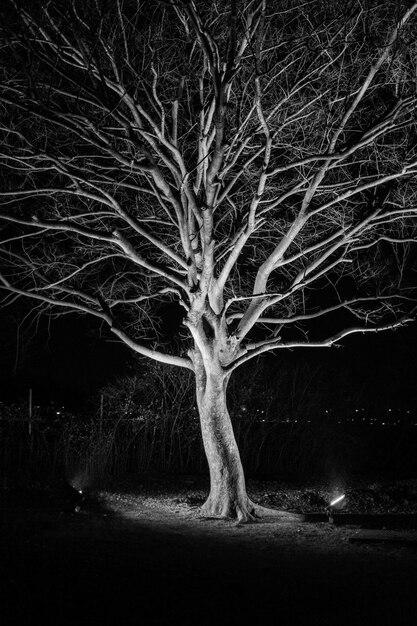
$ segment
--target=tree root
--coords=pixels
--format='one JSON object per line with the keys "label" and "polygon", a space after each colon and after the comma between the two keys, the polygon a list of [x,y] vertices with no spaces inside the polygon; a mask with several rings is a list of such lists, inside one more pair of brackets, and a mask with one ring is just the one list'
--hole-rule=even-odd
{"label": "tree root", "polygon": [[253,523],[257,521],[257,517],[255,509],[255,505],[248,499],[248,505],[244,507],[239,505],[236,506],[236,510],[237,522],[238,524]]}
{"label": "tree root", "polygon": [[277,521],[288,522],[301,522],[306,520],[304,514],[298,514],[276,509],[267,508],[252,502],[248,497],[245,502],[231,503],[232,502],[225,503],[221,506],[214,506],[209,498],[200,510],[200,517],[207,519],[237,519],[237,524],[241,525],[249,523],[254,523],[262,519],[273,519]]}
{"label": "tree root", "polygon": [[264,507],[256,504],[249,500],[248,501],[248,507],[246,511],[239,511],[239,507],[237,507],[237,511],[238,524],[250,523],[251,522],[256,522],[262,519],[273,519],[277,521],[288,522],[295,522],[304,521],[305,517],[304,515],[291,513],[286,511]]}
{"label": "tree root", "polygon": [[256,521],[255,506],[248,498],[243,498],[238,500],[228,499],[226,501],[214,502],[209,495],[209,497],[200,510],[200,517],[208,519],[237,519],[238,523],[248,523]]}
{"label": "tree root", "polygon": [[260,505],[254,504],[255,512],[256,517],[263,519],[268,518],[272,518],[278,520],[291,522],[292,521],[299,521],[297,522],[305,521],[305,515],[301,514],[293,513],[286,511],[277,509],[273,509],[266,507]]}

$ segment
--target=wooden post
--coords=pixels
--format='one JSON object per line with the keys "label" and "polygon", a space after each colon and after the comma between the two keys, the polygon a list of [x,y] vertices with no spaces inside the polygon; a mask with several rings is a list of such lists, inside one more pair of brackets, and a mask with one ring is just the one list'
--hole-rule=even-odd
{"label": "wooden post", "polygon": [[28,415],[28,428],[29,436],[33,435],[32,434],[32,422],[33,416],[32,397],[32,388],[30,388],[29,391]]}

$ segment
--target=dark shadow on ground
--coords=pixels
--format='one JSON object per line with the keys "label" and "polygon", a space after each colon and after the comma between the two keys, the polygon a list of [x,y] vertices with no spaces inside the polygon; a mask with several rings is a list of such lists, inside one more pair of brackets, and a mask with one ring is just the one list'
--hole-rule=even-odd
{"label": "dark shadow on ground", "polygon": [[28,496],[23,500],[3,497],[0,503],[2,540],[0,558],[2,622],[3,626],[41,624],[70,625],[80,624],[145,625],[227,625],[268,623],[283,626],[302,624],[411,626],[417,622],[417,551],[411,547],[358,546],[349,544],[349,531],[326,524],[307,524],[266,522],[238,528],[230,522],[200,521],[193,510],[176,511],[153,501],[132,500],[114,507],[101,505],[78,513]]}
{"label": "dark shadow on ground", "polygon": [[338,526],[357,526],[362,528],[377,529],[417,529],[417,514],[410,513],[406,514],[395,513],[391,514],[372,514],[336,513],[331,516],[325,513],[308,513],[303,515],[305,523],[316,523],[329,521]]}

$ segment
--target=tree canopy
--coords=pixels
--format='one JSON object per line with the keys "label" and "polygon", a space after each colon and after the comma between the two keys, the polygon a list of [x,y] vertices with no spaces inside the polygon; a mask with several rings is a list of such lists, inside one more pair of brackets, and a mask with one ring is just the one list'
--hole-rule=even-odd
{"label": "tree canopy", "polygon": [[[198,345],[216,334],[234,350],[223,366],[230,371],[246,360],[265,351],[292,347],[333,345],[348,334],[394,327],[412,318],[414,302],[410,281],[411,243],[415,241],[417,151],[416,132],[416,4],[337,2],[241,2],[117,2],[100,2],[10,3],[3,9],[1,105],[1,288],[4,304],[28,296],[35,308],[94,315],[135,351],[158,360],[194,369],[188,354],[190,336]],[[184,308],[181,350],[156,345],[163,305],[174,301]],[[201,328],[196,330],[193,313],[204,312]]]}

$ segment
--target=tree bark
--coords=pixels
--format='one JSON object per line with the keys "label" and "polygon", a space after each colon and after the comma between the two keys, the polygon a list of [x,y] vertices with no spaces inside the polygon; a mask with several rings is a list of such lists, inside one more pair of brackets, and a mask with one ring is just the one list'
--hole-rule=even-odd
{"label": "tree bark", "polygon": [[270,509],[259,505],[251,501],[247,494],[243,468],[229,413],[227,408],[226,393],[228,378],[224,376],[222,368],[219,362],[215,360],[203,364],[203,360],[195,357],[196,391],[204,448],[209,467],[210,481],[210,493],[201,510],[201,515],[205,517],[228,518],[237,518],[238,522],[242,523],[254,521],[258,518],[271,517],[281,521],[302,521],[304,516],[280,510]]}
{"label": "tree bark", "polygon": [[256,507],[247,496],[244,473],[239,452],[226,402],[226,392],[227,382],[214,363],[212,369],[206,364],[203,376],[197,376],[197,397],[204,448],[208,463],[210,476],[210,492],[207,500],[203,506],[201,512],[203,516],[225,518],[234,517],[241,521],[250,521],[256,517]]}

